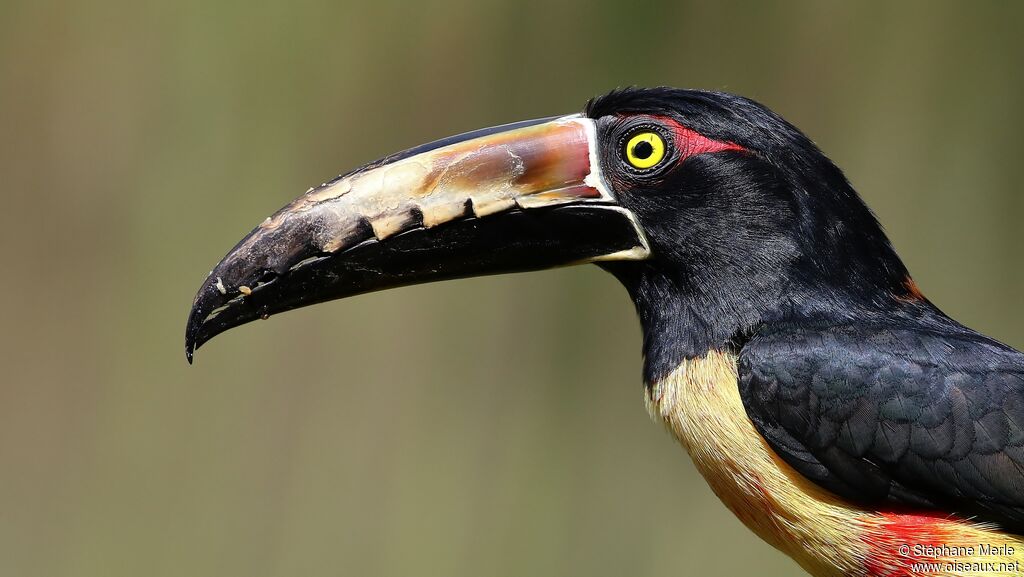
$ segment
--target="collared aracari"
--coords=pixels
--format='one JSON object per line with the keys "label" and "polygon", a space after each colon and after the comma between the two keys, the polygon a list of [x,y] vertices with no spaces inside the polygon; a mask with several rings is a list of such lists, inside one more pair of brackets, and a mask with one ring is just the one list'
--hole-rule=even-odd
{"label": "collared aracari", "polygon": [[642,328],[647,407],[682,443],[716,494],[750,529],[818,576],[1017,575],[1024,571],[1024,354],[953,321],[922,295],[875,219],[841,172],[804,134],[765,107],[746,98],[721,93],[658,88],[618,90],[590,101],[581,114],[516,123],[448,138],[381,159],[312,189],[253,229],[212,271],[196,295],[186,329],[186,356],[215,335],[249,321],[294,308],[390,287],[477,275],[532,270],[577,263],[595,263],[622,281],[635,305]]}

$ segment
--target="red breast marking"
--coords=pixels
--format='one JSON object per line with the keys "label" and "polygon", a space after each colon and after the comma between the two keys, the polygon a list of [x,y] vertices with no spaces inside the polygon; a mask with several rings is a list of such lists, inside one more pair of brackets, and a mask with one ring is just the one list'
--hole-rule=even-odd
{"label": "red breast marking", "polygon": [[679,153],[679,163],[689,158],[701,154],[728,151],[735,151],[748,152],[745,148],[733,142],[714,140],[684,126],[672,118],[661,116],[651,116],[673,130],[675,138],[675,145]]}
{"label": "red breast marking", "polygon": [[947,515],[882,513],[880,520],[876,521],[876,530],[865,534],[867,548],[866,569],[870,577],[918,577],[920,573],[910,571],[913,564],[930,563],[935,561],[935,554],[928,554],[928,548],[936,548],[951,545],[951,520]]}

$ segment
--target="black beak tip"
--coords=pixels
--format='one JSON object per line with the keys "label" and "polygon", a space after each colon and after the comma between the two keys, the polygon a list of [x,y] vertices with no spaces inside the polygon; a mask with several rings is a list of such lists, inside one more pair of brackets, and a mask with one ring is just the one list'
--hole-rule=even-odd
{"label": "black beak tip", "polygon": [[194,352],[213,336],[206,333],[210,332],[206,326],[210,312],[226,303],[231,298],[218,294],[214,286],[207,280],[200,289],[191,307],[185,332],[185,353],[187,361],[191,365],[194,361]]}
{"label": "black beak tip", "polygon": [[200,316],[200,312],[198,307],[194,306],[190,314],[185,333],[185,355],[189,364],[192,365],[194,361],[194,352],[198,347],[197,339],[202,323]]}
{"label": "black beak tip", "polygon": [[193,303],[185,330],[185,355],[189,364],[193,364],[195,351],[217,335],[230,329],[259,318],[267,318],[270,313],[265,305],[261,306],[255,303],[264,289],[274,283],[265,283],[262,289],[256,289],[242,293],[224,287],[226,282],[215,276],[218,280],[215,284],[209,280],[205,281]]}
{"label": "black beak tip", "polygon": [[194,361],[194,352],[196,348],[195,339],[193,335],[191,329],[186,333],[185,346],[185,354],[188,364],[192,365]]}

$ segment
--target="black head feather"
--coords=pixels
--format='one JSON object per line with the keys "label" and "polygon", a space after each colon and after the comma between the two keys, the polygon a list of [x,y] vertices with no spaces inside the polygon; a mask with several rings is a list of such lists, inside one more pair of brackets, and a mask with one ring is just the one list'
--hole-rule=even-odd
{"label": "black head feather", "polygon": [[[918,314],[932,305],[912,297],[906,270],[873,215],[838,168],[802,132],[764,106],[749,99],[725,93],[667,88],[628,88],[592,99],[585,108],[586,115],[597,120],[608,168],[620,202],[635,213],[649,236],[655,256],[649,261],[637,263],[609,263],[604,265],[624,283],[636,303],[644,327],[646,368],[648,383],[674,369],[682,358],[695,356],[740,341],[766,321],[797,318],[822,319],[886,313],[897,307],[905,314]],[[621,124],[638,115],[669,118],[709,139],[737,144],[744,149],[689,157],[652,182],[617,176],[614,169],[615,135]]]}

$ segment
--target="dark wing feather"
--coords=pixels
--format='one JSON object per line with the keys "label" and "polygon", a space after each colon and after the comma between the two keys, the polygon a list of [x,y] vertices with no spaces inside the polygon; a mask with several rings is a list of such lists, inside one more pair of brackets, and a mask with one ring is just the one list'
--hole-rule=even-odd
{"label": "dark wing feather", "polygon": [[959,326],[947,332],[930,328],[884,326],[864,327],[814,327],[790,325],[758,332],[741,350],[739,365],[741,395],[750,419],[776,452],[797,471],[834,493],[861,503],[891,502],[914,507],[932,507],[999,523],[1016,532],[1024,532],[1024,354]]}

